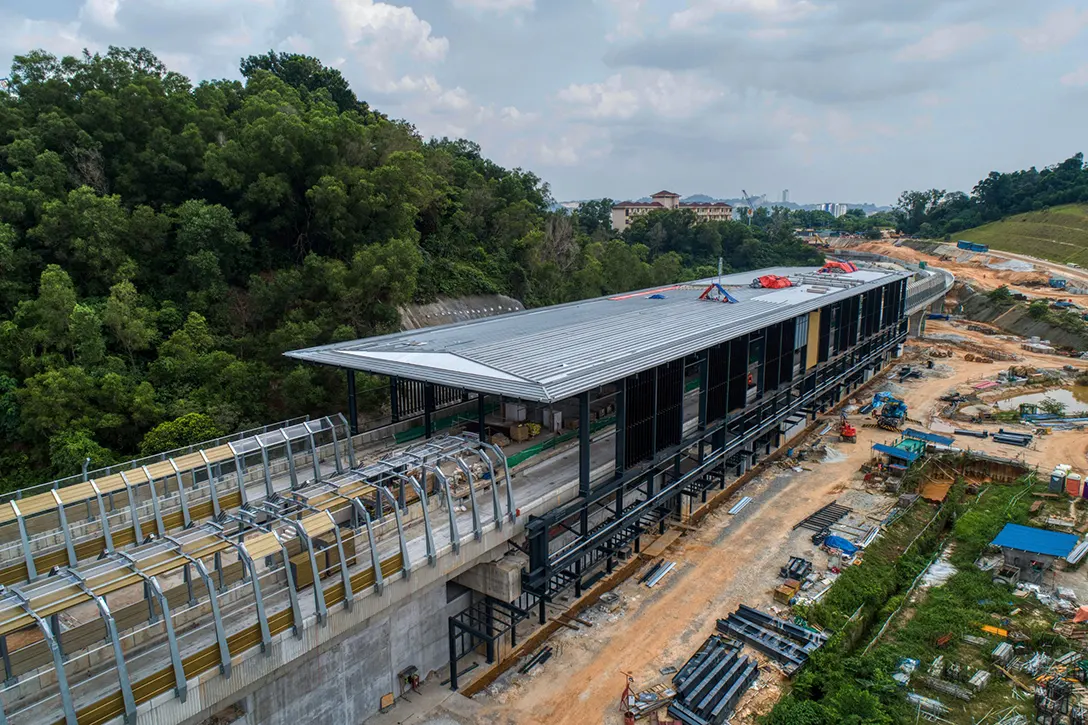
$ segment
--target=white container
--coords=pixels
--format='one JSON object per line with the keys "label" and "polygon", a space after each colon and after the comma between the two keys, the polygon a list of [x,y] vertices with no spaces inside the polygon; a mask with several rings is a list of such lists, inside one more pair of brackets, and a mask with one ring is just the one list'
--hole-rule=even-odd
{"label": "white container", "polygon": [[505,419],[512,422],[525,422],[527,415],[527,406],[523,403],[509,402],[505,404]]}

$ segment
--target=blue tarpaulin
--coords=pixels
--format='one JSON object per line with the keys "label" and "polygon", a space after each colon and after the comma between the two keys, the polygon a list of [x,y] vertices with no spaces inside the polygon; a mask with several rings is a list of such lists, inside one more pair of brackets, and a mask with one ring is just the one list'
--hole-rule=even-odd
{"label": "blue tarpaulin", "polygon": [[1030,553],[1061,557],[1067,556],[1079,542],[1077,535],[1051,531],[1011,523],[1006,525],[992,543],[996,546],[1014,549]]}
{"label": "blue tarpaulin", "polygon": [[902,432],[906,437],[929,442],[936,444],[948,446],[954,442],[953,438],[916,430],[912,428],[907,428]]}
{"label": "blue tarpaulin", "polygon": [[911,464],[919,458],[919,454],[895,447],[884,444],[875,444],[871,447],[878,452],[883,453],[893,458],[906,461]]}
{"label": "blue tarpaulin", "polygon": [[826,538],[823,544],[830,549],[836,549],[850,555],[854,554],[858,551],[858,547],[843,537],[833,535]]}

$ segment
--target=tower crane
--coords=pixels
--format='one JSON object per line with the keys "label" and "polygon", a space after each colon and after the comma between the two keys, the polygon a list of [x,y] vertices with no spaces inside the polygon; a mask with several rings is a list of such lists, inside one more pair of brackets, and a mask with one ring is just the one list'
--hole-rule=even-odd
{"label": "tower crane", "polygon": [[755,210],[755,206],[757,202],[755,197],[750,196],[746,190],[742,189],[742,195],[748,207],[747,217],[749,226],[751,225],[751,221]]}

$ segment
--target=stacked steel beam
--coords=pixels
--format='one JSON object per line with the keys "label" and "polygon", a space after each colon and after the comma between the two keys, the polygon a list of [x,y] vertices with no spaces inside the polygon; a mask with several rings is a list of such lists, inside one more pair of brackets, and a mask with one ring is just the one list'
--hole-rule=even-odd
{"label": "stacked steel beam", "polygon": [[743,694],[758,676],[758,665],[753,658],[740,655],[740,644],[719,635],[712,635],[674,677],[673,682],[676,695],[668,710],[669,715],[688,725],[723,725]]}
{"label": "stacked steel beam", "polygon": [[811,653],[822,645],[827,639],[825,635],[777,618],[742,604],[738,610],[725,619],[718,619],[717,629],[723,634],[750,645],[764,653],[780,664],[787,675],[792,677],[805,663]]}

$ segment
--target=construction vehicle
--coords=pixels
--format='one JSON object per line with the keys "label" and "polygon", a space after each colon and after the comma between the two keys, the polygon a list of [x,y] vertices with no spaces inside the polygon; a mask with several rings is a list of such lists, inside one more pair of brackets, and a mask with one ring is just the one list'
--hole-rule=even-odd
{"label": "construction vehicle", "polygon": [[845,418],[841,420],[839,430],[840,440],[844,442],[856,443],[857,439],[857,429]]}
{"label": "construction vehicle", "polygon": [[904,401],[895,397],[890,392],[878,392],[874,397],[872,404],[872,414],[880,428],[891,431],[898,431],[907,417],[908,406]]}

